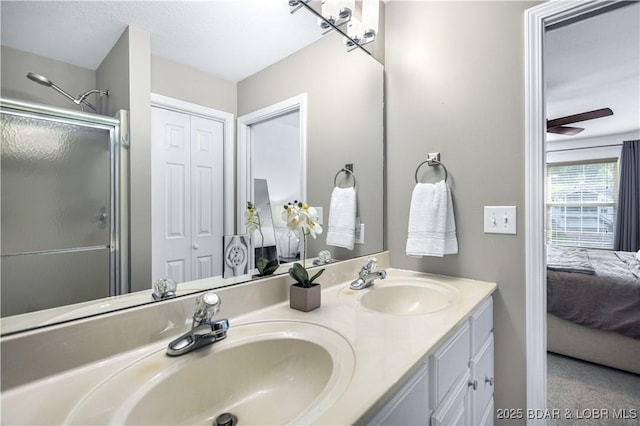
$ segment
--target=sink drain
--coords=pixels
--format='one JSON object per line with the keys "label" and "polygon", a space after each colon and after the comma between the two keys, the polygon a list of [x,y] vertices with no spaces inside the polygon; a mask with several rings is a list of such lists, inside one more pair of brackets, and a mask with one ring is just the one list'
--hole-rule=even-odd
{"label": "sink drain", "polygon": [[230,413],[223,413],[216,418],[213,426],[234,426],[236,425],[238,420],[236,416]]}

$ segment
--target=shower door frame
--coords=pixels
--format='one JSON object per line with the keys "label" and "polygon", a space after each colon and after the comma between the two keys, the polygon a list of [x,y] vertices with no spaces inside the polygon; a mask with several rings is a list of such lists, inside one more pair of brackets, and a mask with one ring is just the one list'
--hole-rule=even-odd
{"label": "shower door frame", "polygon": [[110,228],[109,243],[109,296],[115,296],[129,292],[128,275],[128,193],[126,184],[128,173],[126,169],[127,160],[129,144],[128,131],[128,111],[120,110],[115,118],[97,114],[93,114],[18,100],[4,98],[0,98],[0,110],[4,113],[25,117],[53,121],[109,131],[110,168],[110,197],[109,224]]}

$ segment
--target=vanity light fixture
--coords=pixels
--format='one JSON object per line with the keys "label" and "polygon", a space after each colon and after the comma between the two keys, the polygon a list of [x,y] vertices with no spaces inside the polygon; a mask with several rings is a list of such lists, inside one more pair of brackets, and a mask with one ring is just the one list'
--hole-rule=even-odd
{"label": "vanity light fixture", "polygon": [[[290,13],[294,13],[303,7],[318,17],[318,23],[324,34],[334,30],[342,35],[348,52],[358,48],[371,55],[363,46],[374,41],[377,33],[379,13],[379,0],[326,0],[321,3],[321,13],[311,4],[313,0],[289,0]],[[353,15],[356,10],[356,16]]]}

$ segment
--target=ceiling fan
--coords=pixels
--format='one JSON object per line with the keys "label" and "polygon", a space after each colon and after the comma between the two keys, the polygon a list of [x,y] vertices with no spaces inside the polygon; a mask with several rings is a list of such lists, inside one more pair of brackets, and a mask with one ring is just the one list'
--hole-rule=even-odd
{"label": "ceiling fan", "polygon": [[613,111],[609,108],[604,108],[596,110],[581,113],[551,120],[547,120],[547,132],[572,136],[577,134],[584,130],[584,128],[565,126],[569,124],[613,115]]}

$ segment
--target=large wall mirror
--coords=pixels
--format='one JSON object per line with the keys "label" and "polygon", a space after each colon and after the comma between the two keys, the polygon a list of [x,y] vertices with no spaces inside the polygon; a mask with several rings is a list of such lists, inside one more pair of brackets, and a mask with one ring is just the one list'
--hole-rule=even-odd
{"label": "large wall mirror", "polygon": [[[27,72],[39,73],[73,95],[97,88],[110,90],[109,98],[90,96],[105,115],[114,116],[118,109],[130,111],[131,145],[128,173],[130,255],[127,294],[79,303],[70,297],[69,305],[43,308],[34,303],[32,312],[4,315],[1,321],[3,335],[41,326],[152,302],[151,287],[156,278],[152,272],[152,180],[151,176],[152,100],[162,97],[228,114],[234,127],[221,129],[225,138],[231,138],[232,151],[223,153],[225,171],[224,196],[215,196],[214,203],[223,204],[222,233],[245,233],[240,196],[253,199],[254,193],[242,193],[254,179],[265,179],[272,198],[288,192],[280,189],[287,180],[286,175],[264,176],[266,162],[286,159],[292,153],[261,146],[263,154],[246,157],[239,140],[241,126],[263,122],[235,123],[238,118],[247,117],[291,99],[305,99],[304,107],[292,121],[305,136],[304,167],[291,172],[291,187],[300,190],[308,204],[320,208],[325,232],[307,245],[308,257],[316,257],[321,250],[330,250],[333,259],[342,260],[383,251],[383,110],[384,106],[383,67],[380,61],[383,37],[366,46],[370,53],[358,49],[347,51],[343,37],[334,31],[323,35],[315,16],[303,9],[292,14],[287,0],[232,0],[211,2],[38,2],[2,1],[2,66],[1,81],[2,97],[70,109],[78,108],[63,96],[26,78]],[[366,230],[362,241],[350,249],[327,245],[326,234],[333,187],[353,185],[347,174],[338,172],[350,163],[357,181],[357,218]],[[210,278],[193,275],[178,284],[178,295],[252,280],[252,275],[223,279],[218,267]],[[14,284],[4,276],[0,283],[3,295]],[[255,173],[240,169],[258,164]],[[277,134],[266,138],[266,143],[279,140]],[[286,200],[269,201],[272,209]],[[273,218],[275,230],[281,225],[274,213]],[[62,294],[69,291],[52,286],[52,290]],[[382,30],[384,16],[381,12],[378,30]],[[3,218],[2,235],[9,225]],[[214,259],[219,268],[223,259]],[[78,264],[80,277],[85,276]]]}

